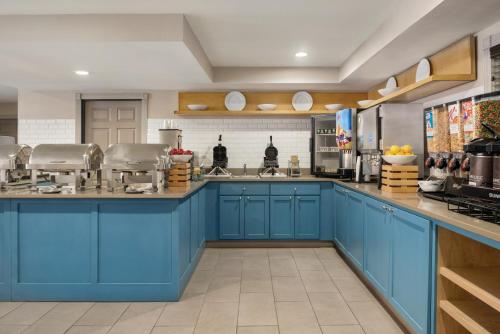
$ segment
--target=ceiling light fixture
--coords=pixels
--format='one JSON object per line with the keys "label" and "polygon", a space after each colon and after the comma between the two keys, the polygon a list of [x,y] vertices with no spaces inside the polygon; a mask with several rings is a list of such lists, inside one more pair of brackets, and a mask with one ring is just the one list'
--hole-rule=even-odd
{"label": "ceiling light fixture", "polygon": [[301,51],[299,52],[298,52],[294,55],[298,58],[302,58],[307,56],[308,54],[307,52]]}
{"label": "ceiling light fixture", "polygon": [[89,74],[89,72],[84,70],[76,70],[74,73],[79,76],[88,76]]}

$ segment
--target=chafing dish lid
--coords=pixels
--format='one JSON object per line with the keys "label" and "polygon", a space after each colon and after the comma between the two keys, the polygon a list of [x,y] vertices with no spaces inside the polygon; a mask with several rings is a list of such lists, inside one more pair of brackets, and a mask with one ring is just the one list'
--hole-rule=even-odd
{"label": "chafing dish lid", "polygon": [[9,169],[22,167],[23,168],[28,162],[30,155],[32,151],[31,147],[26,145],[12,144],[0,144],[0,169]]}
{"label": "chafing dish lid", "polygon": [[102,165],[103,169],[109,168],[110,169],[126,171],[147,171],[159,168],[161,167],[162,162],[168,161],[168,154],[170,150],[170,146],[166,144],[113,144],[104,152],[104,161]]}
{"label": "chafing dish lid", "polygon": [[33,169],[58,170],[85,169],[95,170],[99,168],[102,161],[103,155],[102,151],[98,145],[94,144],[41,144],[36,146],[33,150],[29,160],[28,168]]}

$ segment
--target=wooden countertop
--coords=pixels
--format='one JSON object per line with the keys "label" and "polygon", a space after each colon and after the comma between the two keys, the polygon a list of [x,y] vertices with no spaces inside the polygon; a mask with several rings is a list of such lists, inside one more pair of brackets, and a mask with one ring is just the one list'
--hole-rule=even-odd
{"label": "wooden countertop", "polygon": [[423,197],[420,193],[393,193],[383,192],[377,188],[377,184],[364,184],[350,183],[334,180],[333,182],[341,185],[349,189],[355,190],[378,199],[380,199],[409,210],[423,215],[431,219],[452,225],[466,231],[488,238],[500,243],[500,225],[495,224],[454,212],[448,210],[447,204],[439,201]]}

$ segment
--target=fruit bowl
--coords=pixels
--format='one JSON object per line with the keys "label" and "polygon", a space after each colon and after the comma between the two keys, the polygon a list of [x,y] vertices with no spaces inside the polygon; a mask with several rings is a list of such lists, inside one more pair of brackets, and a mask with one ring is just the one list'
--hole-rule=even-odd
{"label": "fruit bowl", "polygon": [[189,162],[192,158],[193,157],[192,153],[191,155],[182,154],[184,155],[170,155],[172,162],[177,163],[185,163]]}
{"label": "fruit bowl", "polygon": [[382,155],[382,159],[386,162],[395,165],[404,165],[408,164],[412,162],[416,159],[417,155]]}

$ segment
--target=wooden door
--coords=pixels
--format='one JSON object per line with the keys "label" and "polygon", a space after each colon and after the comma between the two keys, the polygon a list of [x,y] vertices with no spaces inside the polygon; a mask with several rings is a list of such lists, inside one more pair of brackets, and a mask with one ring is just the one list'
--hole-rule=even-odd
{"label": "wooden door", "polygon": [[94,143],[99,145],[103,151],[111,144],[120,143],[141,143],[141,101],[128,100],[124,101],[87,101],[85,104],[85,128],[84,143]]}

